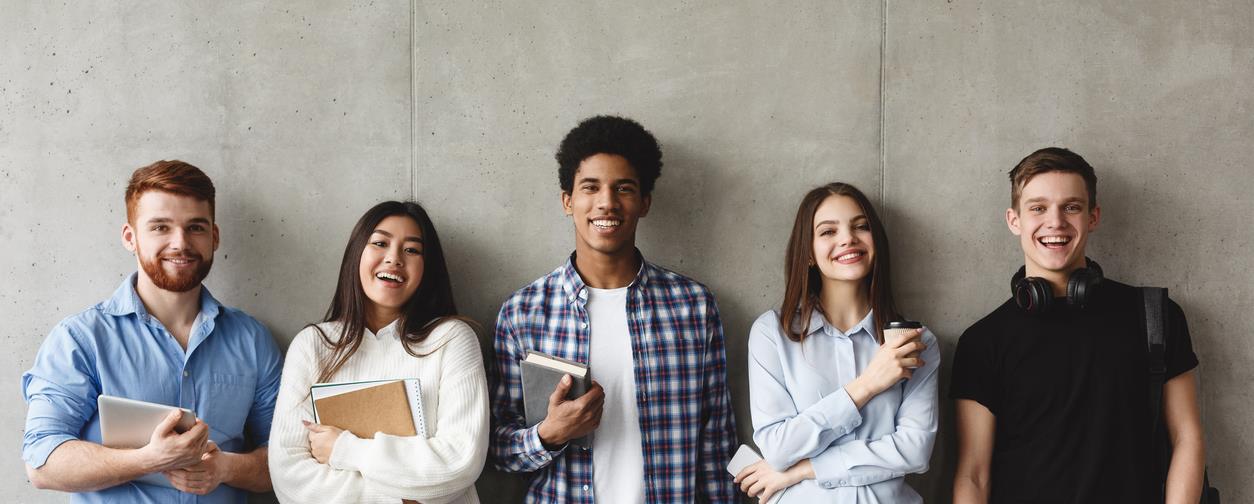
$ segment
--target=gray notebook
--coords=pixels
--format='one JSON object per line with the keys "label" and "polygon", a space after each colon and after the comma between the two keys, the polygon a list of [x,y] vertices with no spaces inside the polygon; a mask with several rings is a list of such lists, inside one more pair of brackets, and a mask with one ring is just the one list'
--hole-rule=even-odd
{"label": "gray notebook", "polygon": [[[591,380],[588,367],[584,364],[535,351],[529,350],[521,365],[524,406],[527,427],[534,426],[544,419],[547,413],[549,399],[562,377],[569,373],[574,381],[566,398],[573,400],[583,395],[588,390]],[[578,445],[587,446],[588,441],[586,437],[571,441]]]}

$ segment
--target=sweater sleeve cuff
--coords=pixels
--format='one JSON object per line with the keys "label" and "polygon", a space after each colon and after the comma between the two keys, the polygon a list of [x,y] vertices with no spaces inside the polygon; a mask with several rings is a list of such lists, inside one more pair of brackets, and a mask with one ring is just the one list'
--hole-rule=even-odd
{"label": "sweater sleeve cuff", "polygon": [[366,447],[368,440],[364,440],[356,436],[348,430],[343,430],[337,439],[333,447],[330,459],[328,461],[328,465],[335,469],[360,472],[360,464],[357,462],[361,460],[360,454]]}

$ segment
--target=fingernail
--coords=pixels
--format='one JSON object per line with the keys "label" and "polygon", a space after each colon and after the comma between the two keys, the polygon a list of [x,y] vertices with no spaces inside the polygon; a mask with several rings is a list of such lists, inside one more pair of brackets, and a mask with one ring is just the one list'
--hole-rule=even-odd
{"label": "fingernail", "polygon": [[571,383],[571,379],[570,375],[565,375],[562,381],[563,385],[567,385]]}

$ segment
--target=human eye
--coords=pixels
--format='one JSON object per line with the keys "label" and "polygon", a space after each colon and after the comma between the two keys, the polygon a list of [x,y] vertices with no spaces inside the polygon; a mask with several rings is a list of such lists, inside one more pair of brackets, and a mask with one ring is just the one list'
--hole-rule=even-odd
{"label": "human eye", "polygon": [[854,228],[859,231],[869,231],[870,229],[869,223],[863,222],[863,223],[856,224]]}
{"label": "human eye", "polygon": [[1039,213],[1044,211],[1044,206],[1038,205],[1034,205],[1030,207],[1029,206],[1029,210],[1033,212]]}
{"label": "human eye", "polygon": [[618,192],[625,194],[631,194],[636,192],[635,187],[630,185],[622,185],[618,187]]}
{"label": "human eye", "polygon": [[167,230],[168,228],[166,225],[162,224],[151,225],[150,230],[156,232],[163,232]]}
{"label": "human eye", "polygon": [[198,224],[195,224],[188,226],[189,231],[196,232],[203,232],[206,228],[202,225]]}
{"label": "human eye", "polygon": [[1077,213],[1081,211],[1082,209],[1080,205],[1076,204],[1070,204],[1065,207],[1066,211],[1073,213]]}
{"label": "human eye", "polygon": [[407,254],[414,255],[422,255],[422,250],[414,247],[409,247],[404,249]]}
{"label": "human eye", "polygon": [[594,184],[585,184],[581,186],[581,190],[586,193],[594,193],[598,190],[598,186]]}
{"label": "human eye", "polygon": [[824,236],[824,237],[833,235],[835,234],[835,230],[831,228],[820,228],[819,232],[819,236]]}
{"label": "human eye", "polygon": [[371,245],[376,247],[383,248],[387,246],[387,242],[383,240],[376,240],[370,242]]}

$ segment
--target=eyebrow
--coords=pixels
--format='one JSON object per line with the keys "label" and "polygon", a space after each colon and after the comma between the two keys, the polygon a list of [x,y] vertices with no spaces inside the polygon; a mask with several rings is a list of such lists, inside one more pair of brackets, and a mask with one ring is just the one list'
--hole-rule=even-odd
{"label": "eyebrow", "polygon": [[[826,220],[815,223],[814,227],[818,227],[820,226],[829,224],[834,225],[839,223],[839,221],[833,220]],[[850,219],[851,222],[856,221],[860,219],[867,219],[866,215],[860,214]]]}
{"label": "eyebrow", "polygon": [[[629,178],[623,178],[616,181],[613,183],[620,185],[624,184],[639,185],[639,181],[635,179]],[[600,183],[600,179],[593,177],[582,177],[576,182],[580,184],[587,182],[591,182]]]}
{"label": "eyebrow", "polygon": [[[159,224],[174,223],[173,219],[165,217],[153,217],[145,222],[150,225],[155,224]],[[212,224],[207,218],[197,217],[186,222],[189,224]]]}
{"label": "eyebrow", "polygon": [[[406,236],[403,241],[412,241],[417,242],[421,244],[423,241],[421,237],[417,236]],[[395,237],[389,232],[385,231],[381,229],[376,229],[372,233],[381,234],[389,238]]]}
{"label": "eyebrow", "polygon": [[[1036,197],[1024,200],[1024,204],[1031,203],[1047,202],[1049,199],[1045,197]],[[1076,202],[1087,202],[1086,198],[1080,197],[1069,197],[1061,201],[1065,203]]]}

